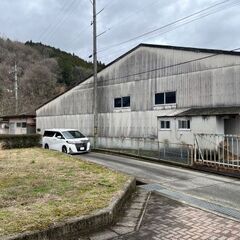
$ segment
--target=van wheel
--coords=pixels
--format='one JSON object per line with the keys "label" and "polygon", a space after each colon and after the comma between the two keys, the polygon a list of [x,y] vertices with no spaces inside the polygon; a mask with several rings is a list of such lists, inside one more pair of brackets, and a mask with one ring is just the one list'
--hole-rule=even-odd
{"label": "van wheel", "polygon": [[45,149],[49,149],[49,148],[48,144],[45,144],[44,147]]}
{"label": "van wheel", "polygon": [[67,149],[66,146],[63,146],[62,148],[62,152],[65,153],[67,153]]}

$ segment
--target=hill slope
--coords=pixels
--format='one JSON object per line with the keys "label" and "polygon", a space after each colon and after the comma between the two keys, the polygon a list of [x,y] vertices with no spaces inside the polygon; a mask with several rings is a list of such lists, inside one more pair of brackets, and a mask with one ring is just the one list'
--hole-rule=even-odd
{"label": "hill slope", "polygon": [[[19,97],[19,107],[18,112],[20,113],[33,111],[35,109],[40,105],[73,86],[81,82],[90,75],[92,74],[92,63],[84,61],[84,60],[76,56],[60,50],[53,47],[44,45],[40,43],[34,43],[30,41],[24,44],[19,42],[14,42],[8,39],[6,40],[0,38],[0,115],[12,114],[15,113],[14,82],[14,75],[12,71],[16,61],[18,67]],[[103,68],[104,64],[99,64],[99,69]]]}
{"label": "hill slope", "polygon": [[[60,68],[60,74],[58,80],[59,83],[63,83],[68,86],[72,86],[80,82],[84,79],[85,79],[90,75],[92,74],[93,64],[84,60],[73,54],[71,54],[56,48],[50,46],[44,45],[41,43],[34,43],[31,41],[29,41],[24,44],[37,50],[43,57],[48,58],[55,58],[57,61]],[[99,70],[103,68],[105,64],[98,63],[98,68]]]}

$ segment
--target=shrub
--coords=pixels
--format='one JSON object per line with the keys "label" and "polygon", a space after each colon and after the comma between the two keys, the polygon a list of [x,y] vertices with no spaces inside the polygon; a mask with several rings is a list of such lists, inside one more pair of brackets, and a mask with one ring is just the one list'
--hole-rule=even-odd
{"label": "shrub", "polygon": [[38,146],[40,145],[41,135],[37,134],[17,135],[7,134],[5,135],[0,135],[0,148],[3,149],[23,148],[33,147]]}

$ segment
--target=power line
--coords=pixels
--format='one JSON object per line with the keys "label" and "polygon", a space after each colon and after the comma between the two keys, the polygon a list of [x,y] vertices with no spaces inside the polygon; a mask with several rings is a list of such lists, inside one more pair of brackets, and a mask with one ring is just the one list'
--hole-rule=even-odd
{"label": "power line", "polygon": [[[180,66],[186,64],[203,60],[214,57],[220,55],[225,54],[224,50],[223,52],[212,54],[210,54],[210,55],[185,61],[179,63],[173,64],[167,66],[159,67],[144,71],[131,74],[123,76],[116,77],[102,80],[102,82],[106,82],[111,81],[128,78],[130,77],[137,76],[148,73],[153,72],[154,72],[167,69],[174,67]],[[230,52],[234,52],[240,50],[240,47],[227,51]],[[86,86],[88,84],[87,82]]]}
{"label": "power line", "polygon": [[219,3],[217,3],[206,8],[191,14],[185,17],[184,17],[172,22],[165,25],[152,30],[139,35],[130,39],[126,40],[122,42],[117,43],[110,46],[109,47],[98,51],[98,53],[106,51],[114,47],[116,47],[138,39],[153,33],[158,31],[176,24],[180,22],[190,18],[194,16],[199,15],[201,13],[205,12],[218,6],[228,2],[232,0],[226,0]]}
{"label": "power line", "polygon": [[[51,40],[54,36],[55,33],[59,27],[60,26],[66,21],[68,17],[72,16],[74,12],[75,9],[76,11],[76,5],[74,8],[74,4],[76,3],[76,0],[73,0],[71,4],[69,6],[68,10],[67,10],[65,15],[61,18],[63,19],[60,19],[55,26],[55,28],[53,28],[53,29],[49,34],[48,39]],[[80,3],[78,2],[77,2],[78,5]]]}
{"label": "power line", "polygon": [[[185,22],[179,25],[175,26],[174,26],[171,28],[167,30],[163,31],[162,32],[144,39],[145,41],[153,38],[158,37],[162,35],[172,31],[178,28],[195,21],[216,13],[220,11],[226,10],[227,8],[222,8],[217,10],[216,10],[212,12],[203,14],[198,17]],[[235,4],[228,6],[228,8],[230,7],[236,6],[240,4],[240,3],[235,3]],[[129,47],[130,46],[125,46],[125,47],[120,50],[122,50]],[[131,46],[135,46],[136,44],[134,43],[132,44],[131,45]],[[119,52],[119,48],[117,51],[113,51],[116,53]],[[115,55],[116,54],[111,54],[110,57]],[[103,56],[102,54],[101,56]],[[108,56],[109,58],[109,55]]]}
{"label": "power line", "polygon": [[[76,1],[77,0],[73,0],[69,3],[70,2],[66,2],[60,11],[57,17],[55,18],[58,20],[48,26],[47,30],[44,31],[40,37],[40,41],[44,41],[43,40],[48,38],[53,35],[59,26],[65,21],[68,16],[68,13],[75,9],[72,8]],[[61,16],[62,12],[66,11],[65,15]]]}
{"label": "power line", "polygon": [[[177,76],[178,75],[194,73],[199,72],[207,71],[212,70],[225,68],[237,66],[240,67],[240,64],[235,64],[233,65],[226,65],[218,67],[214,67],[198,70],[191,71],[185,72],[180,72],[169,75],[165,75],[158,78],[173,76]],[[143,78],[139,78],[131,81],[137,81],[148,80],[149,78],[150,77],[147,77]],[[81,85],[85,87],[88,86],[92,86],[92,83],[84,83],[84,81]],[[104,82],[106,85],[106,82],[114,81],[110,79],[108,79],[106,80],[101,81]],[[115,82],[114,84],[114,82],[108,85],[120,84],[121,83]],[[104,85],[99,85],[99,87],[102,86]]]}
{"label": "power line", "polygon": [[[147,38],[144,39],[146,40],[151,39],[162,35],[172,31],[178,28],[195,21],[203,18],[204,17],[214,14],[220,11],[226,10],[228,8],[223,8],[216,10],[212,12],[204,13],[198,17],[190,20],[188,21],[186,21],[181,24],[176,26],[171,26],[173,27],[169,29],[161,32],[161,33],[156,34],[158,35],[151,36]],[[227,7],[229,8],[240,4],[240,3],[234,3]],[[119,48],[117,51],[113,51],[116,53],[119,52]],[[127,46],[122,49],[122,50],[129,47],[129,46]],[[136,45],[135,43],[130,46],[135,46]],[[115,55],[116,54],[112,54],[110,57]],[[105,55],[101,55],[102,57]],[[109,55],[108,56],[109,58]]]}
{"label": "power line", "polygon": [[[90,23],[92,24],[87,25],[80,31],[76,37],[74,37],[73,41],[76,42],[74,41],[79,40],[78,38],[88,29],[93,25],[93,22]],[[105,9],[107,7],[113,3],[109,3],[111,4],[107,4],[102,8],[101,9],[101,10],[96,13],[96,16],[100,15],[100,13],[102,13]],[[97,35],[96,37],[99,37],[103,35],[111,29],[109,28],[107,28],[107,29]],[[93,4],[92,0],[89,1]]]}
{"label": "power line", "polygon": [[[52,23],[48,25],[46,29],[45,29],[40,33],[39,37],[40,41],[54,25],[54,23]],[[68,6],[69,2],[70,1],[66,0],[59,11],[58,12],[58,13],[55,19],[58,19],[63,11],[64,11],[67,6]]]}
{"label": "power line", "polygon": [[173,22],[169,23],[165,25],[155,29],[147,32],[143,34],[139,35],[135,37],[119,43],[113,45],[107,48],[101,50],[98,52],[102,52],[114,47],[117,46],[123,45],[134,40],[136,40],[145,36],[153,33],[163,29],[171,26],[182,21],[192,17],[206,11],[215,7],[219,5],[230,1],[231,0],[226,0],[220,3],[215,4],[209,7],[194,13],[187,16],[179,19]]}
{"label": "power line", "polygon": [[88,25],[87,25],[80,31],[79,31],[77,36],[73,38],[75,39],[72,41],[76,42],[74,41],[79,40],[79,38],[86,30],[91,29],[91,24]]}
{"label": "power line", "polygon": [[235,3],[230,5],[225,8],[221,8],[217,10],[203,14],[202,14],[198,17],[185,22],[181,24],[176,26],[171,29],[164,31],[163,32],[159,34],[159,33],[153,36],[151,36],[148,38],[146,38],[146,40],[157,37],[164,34],[172,31],[180,27],[193,22],[208,16],[219,12],[222,11],[226,10],[227,8],[231,8],[231,7],[240,5],[239,1],[238,3]]}
{"label": "power line", "polygon": [[114,2],[116,0],[111,0],[111,2],[109,2],[106,4],[105,4],[103,8],[105,9],[110,7],[108,6],[111,6]]}
{"label": "power line", "polygon": [[162,2],[158,1],[154,0],[150,5],[149,3],[145,5],[141,8],[134,12],[134,14],[130,14],[125,17],[123,17],[125,18],[118,21],[112,25],[110,25],[111,30],[112,29],[116,27],[118,25],[128,21],[128,20],[134,16],[136,16],[136,14],[142,11],[145,11],[147,7],[159,4],[160,3]]}
{"label": "power line", "polygon": [[[131,18],[134,16],[136,16],[136,14],[147,9],[145,8],[151,6],[161,3],[159,2],[161,1],[157,2],[156,0],[154,1],[150,4],[149,3],[145,5],[136,11],[135,10],[134,14],[130,14],[125,17],[119,21],[118,21],[112,25],[110,23],[110,27],[108,27],[108,31],[106,32],[108,32],[113,29],[119,25],[119,23],[122,24],[125,22],[126,22]],[[111,6],[114,0],[112,0],[112,2],[108,4],[107,3],[104,7],[104,10],[107,6],[108,8],[110,4]]]}

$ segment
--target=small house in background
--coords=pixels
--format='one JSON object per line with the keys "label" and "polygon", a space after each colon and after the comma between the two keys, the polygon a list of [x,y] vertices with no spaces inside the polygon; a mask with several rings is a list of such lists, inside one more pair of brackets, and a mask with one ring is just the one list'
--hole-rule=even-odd
{"label": "small house in background", "polygon": [[24,113],[22,114],[11,115],[1,116],[0,119],[0,134],[35,134],[36,132],[36,117],[35,113]]}
{"label": "small house in background", "polygon": [[8,134],[9,130],[9,126],[8,121],[4,120],[2,119],[4,118],[0,118],[0,134]]}

